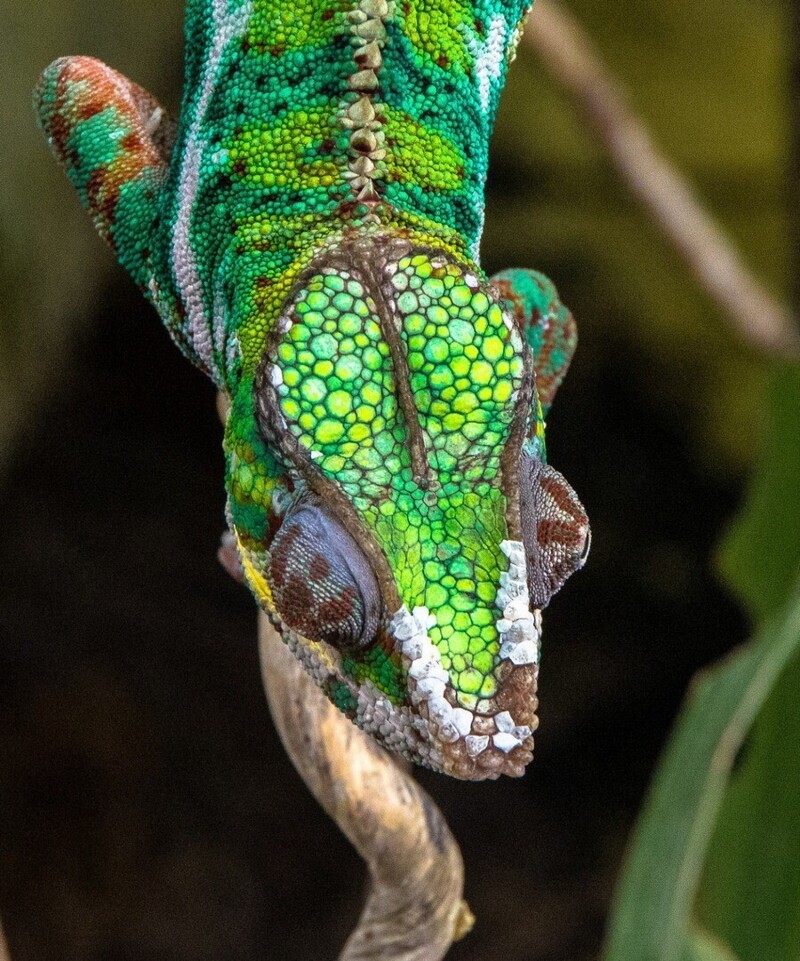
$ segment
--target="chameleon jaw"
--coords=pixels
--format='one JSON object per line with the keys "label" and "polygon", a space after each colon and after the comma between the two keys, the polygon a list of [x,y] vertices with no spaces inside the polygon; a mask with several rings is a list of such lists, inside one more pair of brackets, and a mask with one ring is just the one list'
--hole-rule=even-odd
{"label": "chameleon jaw", "polygon": [[[538,666],[535,662],[518,664],[509,656],[519,644],[532,645],[529,636],[518,644],[512,637],[504,640],[506,650],[496,670],[499,679],[498,692],[493,698],[476,702],[474,711],[460,704],[458,693],[450,686],[437,649],[427,632],[435,623],[435,617],[425,607],[417,607],[411,612],[403,606],[395,615],[391,624],[396,646],[407,666],[410,698],[419,719],[424,723],[428,739],[437,744],[442,760],[439,770],[449,775],[468,780],[494,779],[502,775],[521,776],[533,756],[533,734],[538,722],[535,715]],[[533,615],[529,614],[531,629],[538,634]]]}
{"label": "chameleon jaw", "polygon": [[500,547],[509,560],[508,571],[501,575],[497,598],[498,657],[493,672],[498,687],[494,696],[482,699],[457,691],[443,665],[441,654],[428,632],[436,625],[436,616],[423,606],[398,608],[384,625],[384,638],[395,655],[405,680],[405,698],[397,704],[368,677],[357,679],[346,668],[342,652],[323,641],[315,641],[288,625],[277,609],[261,564],[239,543],[245,577],[269,619],[315,683],[352,720],[387,749],[427,768],[465,780],[495,779],[500,776],[521,776],[533,756],[533,732],[538,725],[536,692],[541,612],[528,610],[527,578],[522,543],[505,540]]}
{"label": "chameleon jaw", "polygon": [[[541,612],[527,610],[527,587],[514,562],[518,557],[519,542],[504,542],[503,550],[509,558],[509,571],[501,578],[497,606],[502,615],[498,622],[500,656],[494,672],[498,685],[495,696],[477,701],[455,691],[443,666],[440,653],[427,632],[436,625],[436,617],[424,607],[400,607],[388,621],[388,638],[401,662],[408,696],[402,703],[394,703],[368,677],[357,682],[344,672],[341,652],[322,641],[313,641],[287,625],[275,608],[266,580],[240,544],[246,578],[276,629],[316,684],[361,728],[388,749],[430,769],[465,780],[494,779],[502,775],[521,776],[533,756],[533,732],[538,725],[536,692]],[[346,710],[339,701],[343,692],[349,702]]]}
{"label": "chameleon jaw", "polygon": [[508,570],[501,575],[495,606],[498,612],[498,658],[494,671],[498,689],[492,698],[477,699],[456,691],[428,632],[436,625],[436,617],[424,606],[398,608],[385,626],[387,639],[402,665],[407,697],[396,704],[368,678],[354,680],[344,669],[342,653],[325,642],[310,639],[288,625],[278,612],[260,561],[239,541],[239,547],[245,578],[276,629],[316,684],[361,728],[387,748],[422,766],[465,780],[494,779],[502,775],[521,776],[533,756],[533,732],[538,725],[536,692],[541,611],[530,611],[523,544],[516,541],[503,541],[500,548],[509,560]]}
{"label": "chameleon jaw", "polygon": [[[459,779],[477,781],[507,776],[520,777],[533,756],[533,733],[538,723],[535,713],[537,665],[514,666],[509,659],[501,664],[501,689],[493,700],[494,714],[483,714],[457,706],[455,695],[435,670],[422,666],[438,660],[438,652],[428,660],[435,649],[426,634],[432,616],[422,607],[410,612],[404,607],[392,618],[392,625],[410,636],[396,641],[408,670],[409,703],[394,705],[369,679],[351,687],[355,704],[351,719],[386,748],[417,764]],[[324,644],[310,641],[279,621],[276,626],[287,644],[316,684],[329,693],[331,680],[341,681],[339,654]],[[524,704],[525,724],[518,724],[520,709],[497,709],[512,702],[516,705]]]}
{"label": "chameleon jaw", "polygon": [[411,614],[404,606],[395,616],[391,625],[397,649],[406,661],[411,700],[417,711],[428,719],[430,736],[441,743],[445,772],[466,779],[492,778],[503,774],[520,776],[532,758],[533,733],[538,723],[535,713],[542,612],[530,610],[525,549],[520,541],[504,540],[499,547],[509,562],[508,570],[502,574],[495,604],[501,615],[496,623],[499,639],[499,662],[495,668],[499,688],[492,698],[480,700],[458,693],[451,687],[438,650],[427,634],[437,620],[425,607],[416,607]]}

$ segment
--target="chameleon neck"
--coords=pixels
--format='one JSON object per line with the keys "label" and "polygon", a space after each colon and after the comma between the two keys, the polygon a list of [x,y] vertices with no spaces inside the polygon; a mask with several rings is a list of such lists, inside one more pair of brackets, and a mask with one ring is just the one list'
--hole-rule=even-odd
{"label": "chameleon neck", "polygon": [[260,358],[265,338],[297,276],[316,251],[355,231],[393,232],[477,261],[489,140],[498,97],[526,3],[519,0],[454,0],[446,5],[434,0],[407,0],[396,4],[381,0],[197,0],[189,6],[187,24],[187,86],[176,155],[182,159],[171,170],[173,230],[169,232],[171,275],[186,314],[183,319],[199,363],[229,388],[243,370],[252,371]]}

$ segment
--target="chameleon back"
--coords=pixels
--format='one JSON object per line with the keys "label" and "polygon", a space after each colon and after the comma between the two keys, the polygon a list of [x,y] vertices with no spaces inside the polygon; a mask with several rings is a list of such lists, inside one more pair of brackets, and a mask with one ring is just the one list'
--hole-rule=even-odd
{"label": "chameleon back", "polygon": [[[383,227],[476,260],[481,229],[488,146],[496,105],[525,3],[481,0],[475,4],[421,0],[390,5],[384,0],[296,0],[288,3],[277,0],[205,0],[189,4],[187,79],[181,126],[168,191],[172,196],[161,262],[172,268],[158,286],[171,287],[174,276],[185,308],[195,357],[222,383],[230,384],[239,374],[236,354],[227,343],[236,336],[245,368],[253,369],[260,358],[266,331],[279,312],[293,282],[318,247],[338,234],[364,227]],[[216,319],[224,309],[229,329],[223,344]]]}

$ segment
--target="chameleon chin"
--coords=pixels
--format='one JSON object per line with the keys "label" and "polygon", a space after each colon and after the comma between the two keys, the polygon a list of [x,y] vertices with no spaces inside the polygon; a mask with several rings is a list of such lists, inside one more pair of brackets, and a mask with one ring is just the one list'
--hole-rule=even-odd
{"label": "chameleon chin", "polygon": [[448,0],[346,0],[196,0],[188,5],[186,86],[180,122],[173,125],[151,95],[98,61],[80,56],[57,61],[44,72],[35,96],[41,125],[98,227],[160,314],[177,344],[231,400],[224,437],[228,516],[247,582],[290,648],[337,707],[390,750],[446,774],[472,779],[521,774],[532,756],[542,608],[589,553],[589,521],[574,491],[546,459],[544,420],[576,346],[575,324],[545,276],[517,268],[488,279],[477,264],[489,136],[525,3],[497,0],[461,4]]}

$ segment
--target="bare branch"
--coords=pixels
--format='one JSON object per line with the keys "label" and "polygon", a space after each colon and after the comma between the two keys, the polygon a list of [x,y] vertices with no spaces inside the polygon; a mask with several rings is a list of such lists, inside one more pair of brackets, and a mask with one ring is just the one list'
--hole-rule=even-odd
{"label": "bare branch", "polygon": [[332,705],[307,674],[262,614],[260,632],[262,673],[272,715],[291,760],[315,796],[367,862],[372,885],[359,922],[340,955],[342,961],[440,961],[452,943],[468,932],[474,920],[463,898],[463,864],[458,846],[437,807],[406,770]]}
{"label": "bare branch", "polygon": [[619,84],[613,79],[579,24],[556,0],[538,0],[523,39],[538,54],[547,69],[573,97],[608,152],[624,182],[644,205],[705,289],[726,314],[739,336],[752,346],[768,354],[797,358],[800,354],[800,332],[788,308],[776,300],[751,273],[718,223],[700,204],[688,182],[654,144],[645,127],[630,108]]}
{"label": "bare branch", "polygon": [[0,961],[10,961],[10,955],[8,949],[7,944],[2,927],[0,927]]}

